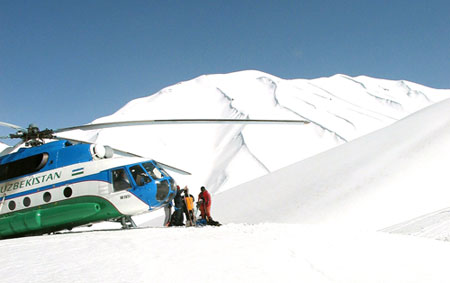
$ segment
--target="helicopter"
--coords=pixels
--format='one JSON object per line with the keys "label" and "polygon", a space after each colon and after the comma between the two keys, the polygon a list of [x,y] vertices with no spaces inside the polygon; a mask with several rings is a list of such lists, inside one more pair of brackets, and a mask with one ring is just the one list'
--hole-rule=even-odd
{"label": "helicopter", "polygon": [[131,217],[137,215],[156,210],[169,204],[173,199],[176,193],[177,184],[167,171],[171,171],[181,174],[190,175],[189,172],[137,154],[103,145],[64,137],[60,135],[75,130],[88,131],[116,127],[171,124],[306,124],[310,121],[300,120],[215,119],[171,119],[169,120],[145,120],[112,122],[83,125],[52,130],[48,129],[41,130],[32,123],[26,128],[0,121],[0,126],[13,128],[16,132],[0,139],[20,139],[21,141],[14,146],[7,148],[0,153],[0,239],[32,235],[40,235],[105,221],[116,221],[121,223],[123,228],[137,227]]}

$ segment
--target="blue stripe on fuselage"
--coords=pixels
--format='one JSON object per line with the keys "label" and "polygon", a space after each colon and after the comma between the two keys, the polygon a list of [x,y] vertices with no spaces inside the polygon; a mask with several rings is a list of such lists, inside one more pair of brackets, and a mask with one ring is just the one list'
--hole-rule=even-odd
{"label": "blue stripe on fuselage", "polygon": [[98,173],[86,176],[80,178],[76,178],[57,183],[41,187],[10,195],[6,196],[6,200],[32,194],[43,191],[48,190],[66,185],[71,184],[89,181],[101,181],[110,183],[109,178],[107,172],[100,172]]}

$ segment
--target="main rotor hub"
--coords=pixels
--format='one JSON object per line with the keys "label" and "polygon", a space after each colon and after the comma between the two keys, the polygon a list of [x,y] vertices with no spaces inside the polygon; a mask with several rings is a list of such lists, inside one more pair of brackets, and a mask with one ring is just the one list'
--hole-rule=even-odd
{"label": "main rotor hub", "polygon": [[53,134],[53,130],[47,129],[41,131],[36,125],[32,124],[30,124],[27,129],[17,131],[15,134],[10,134],[10,138],[19,138],[23,140],[28,146],[38,146],[43,144],[44,143],[44,139],[50,139],[54,138]]}

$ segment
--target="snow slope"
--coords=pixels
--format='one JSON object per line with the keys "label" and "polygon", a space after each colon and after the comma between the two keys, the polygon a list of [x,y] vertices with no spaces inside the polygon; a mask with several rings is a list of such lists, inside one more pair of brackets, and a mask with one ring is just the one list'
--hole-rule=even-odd
{"label": "snow slope", "polygon": [[[278,223],[304,223],[343,225],[378,230],[450,207],[450,180],[448,172],[448,165],[450,161],[450,100],[446,100],[418,112],[390,126],[300,162],[237,187],[215,197],[216,216],[224,222],[249,223],[273,222]],[[228,209],[229,203],[240,203],[233,209]],[[265,213],[269,208],[272,213]]]}
{"label": "snow slope", "polygon": [[168,87],[155,94],[131,101],[111,116],[99,118],[95,122],[150,119],[204,118],[304,119],[312,122],[307,125],[286,126],[274,125],[184,125],[135,127],[108,129],[93,133],[80,133],[76,137],[110,145],[117,148],[135,152],[192,172],[193,177],[176,176],[182,186],[186,184],[196,190],[204,184],[211,192],[220,192],[304,159],[388,125],[420,109],[450,96],[450,90],[437,90],[409,82],[377,79],[362,76],[353,78],[345,75],[309,80],[298,79],[286,80],[258,71],[243,71],[229,74],[206,75]]}

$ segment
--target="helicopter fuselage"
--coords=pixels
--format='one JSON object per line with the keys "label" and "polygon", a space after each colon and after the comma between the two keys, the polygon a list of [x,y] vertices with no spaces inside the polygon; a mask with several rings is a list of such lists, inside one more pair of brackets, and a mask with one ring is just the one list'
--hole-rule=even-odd
{"label": "helicopter fuselage", "polygon": [[67,141],[57,141],[30,148],[21,148],[18,152],[0,157],[0,238],[6,238],[24,235],[48,233],[106,220],[115,220],[127,216],[137,215],[166,205],[174,196],[176,184],[172,177],[152,160],[136,157],[115,156],[107,147],[89,144],[73,144]]}

